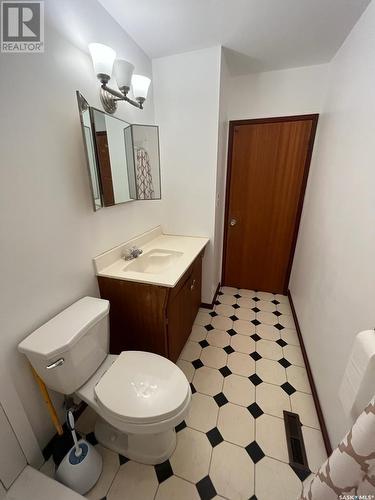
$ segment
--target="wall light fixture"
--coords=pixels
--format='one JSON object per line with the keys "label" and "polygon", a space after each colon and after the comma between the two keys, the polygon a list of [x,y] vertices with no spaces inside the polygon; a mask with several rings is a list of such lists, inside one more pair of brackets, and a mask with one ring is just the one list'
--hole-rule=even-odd
{"label": "wall light fixture", "polygon": [[[138,108],[143,110],[143,103],[145,102],[151,80],[145,76],[133,74],[134,69],[134,65],[123,59],[116,59],[116,52],[111,48],[105,45],[97,43],[89,43],[89,49],[93,62],[94,69],[97,77],[101,83],[100,98],[105,111],[112,114],[117,110],[117,101],[125,101]],[[119,91],[109,87],[108,83],[112,76],[113,71]],[[127,95],[132,85],[135,101],[130,99]]]}

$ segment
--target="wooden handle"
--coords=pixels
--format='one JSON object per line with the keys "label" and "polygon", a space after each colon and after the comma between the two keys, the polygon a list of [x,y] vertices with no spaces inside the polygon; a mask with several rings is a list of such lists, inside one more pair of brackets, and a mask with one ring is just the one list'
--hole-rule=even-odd
{"label": "wooden handle", "polygon": [[39,376],[32,366],[30,365],[34,377],[38,385],[44,400],[47,406],[48,411],[51,419],[59,436],[63,435],[63,429],[58,417],[57,413],[54,407],[50,397],[46,386],[43,381]]}

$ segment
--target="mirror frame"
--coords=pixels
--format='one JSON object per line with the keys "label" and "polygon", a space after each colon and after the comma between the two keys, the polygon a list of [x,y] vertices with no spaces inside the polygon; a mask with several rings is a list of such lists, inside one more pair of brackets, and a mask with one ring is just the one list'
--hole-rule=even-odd
{"label": "mirror frame", "polygon": [[152,198],[148,199],[138,197],[138,189],[137,185],[135,186],[136,190],[136,201],[147,201],[162,200],[161,176],[160,155],[160,146],[159,127],[158,125],[146,124],[131,124],[130,127],[133,147],[132,148],[133,166],[135,173],[136,178],[136,153],[134,145],[134,127],[150,127],[156,129],[157,139],[158,163],[158,170],[159,190],[160,196],[156,198]]}
{"label": "mirror frame", "polygon": [[[91,126],[90,106],[87,101],[77,89],[76,95],[80,118],[81,130],[85,153],[87,169],[90,181],[90,186],[91,194],[92,198],[93,208],[95,212],[99,210],[104,207],[102,195],[102,188],[100,176],[98,172],[97,165],[96,148],[94,145],[94,139],[92,133],[92,128],[85,125],[83,118],[83,112],[88,110],[90,118],[90,124]],[[96,203],[95,190],[94,182],[90,166],[90,160],[88,152],[88,147],[85,130],[89,127],[90,131],[91,145],[95,161],[95,178],[96,184],[99,189],[99,195],[100,205]]]}

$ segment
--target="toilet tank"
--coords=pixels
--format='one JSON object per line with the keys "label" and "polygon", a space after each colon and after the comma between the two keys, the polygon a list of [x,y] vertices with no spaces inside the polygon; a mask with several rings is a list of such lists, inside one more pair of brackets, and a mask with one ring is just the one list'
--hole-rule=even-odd
{"label": "toilet tank", "polygon": [[25,354],[40,377],[48,387],[60,393],[68,395],[73,393],[86,382],[102,363],[108,354],[109,350],[109,301],[91,297],[84,297],[71,305],[32,333],[18,345],[19,351]]}

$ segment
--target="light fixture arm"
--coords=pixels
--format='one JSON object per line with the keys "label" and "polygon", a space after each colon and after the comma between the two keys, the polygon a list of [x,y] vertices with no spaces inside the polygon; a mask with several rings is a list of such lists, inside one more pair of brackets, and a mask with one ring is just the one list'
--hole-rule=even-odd
{"label": "light fixture arm", "polygon": [[143,109],[143,104],[145,100],[144,98],[139,98],[135,101],[131,99],[127,96],[128,89],[126,88],[125,87],[123,92],[119,92],[107,86],[107,85],[104,81],[101,86],[102,89],[110,94],[115,97],[114,101],[118,101],[119,100],[125,101],[138,108],[139,109]]}

